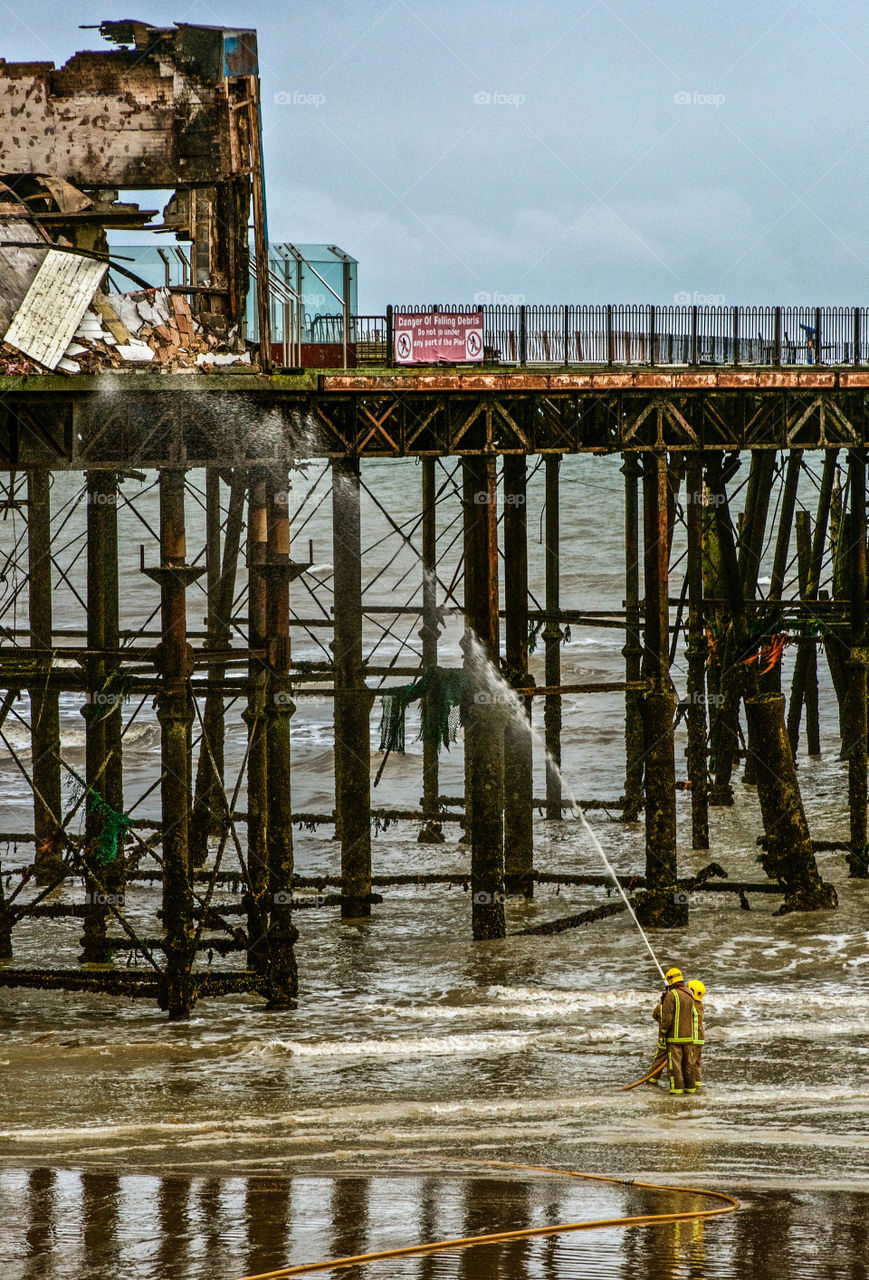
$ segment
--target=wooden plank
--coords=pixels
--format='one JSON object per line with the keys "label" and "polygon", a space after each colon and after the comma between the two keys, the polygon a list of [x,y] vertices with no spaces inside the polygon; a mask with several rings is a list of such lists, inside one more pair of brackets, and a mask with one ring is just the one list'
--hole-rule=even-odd
{"label": "wooden plank", "polygon": [[49,249],[12,321],[4,340],[48,368],[53,370],[64,353],[107,270],[107,263]]}

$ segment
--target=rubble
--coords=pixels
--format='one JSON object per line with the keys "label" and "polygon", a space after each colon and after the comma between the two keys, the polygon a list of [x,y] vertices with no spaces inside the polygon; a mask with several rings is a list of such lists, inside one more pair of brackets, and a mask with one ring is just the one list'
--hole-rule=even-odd
{"label": "rubble", "polygon": [[[251,364],[250,351],[243,350],[235,326],[222,338],[211,332],[192,314],[189,302],[184,295],[162,288],[114,294],[96,292],[56,366],[57,371],[71,375],[148,366],[167,372],[190,370],[209,371],[213,368]],[[4,342],[0,347],[0,373],[38,373],[42,366]]]}

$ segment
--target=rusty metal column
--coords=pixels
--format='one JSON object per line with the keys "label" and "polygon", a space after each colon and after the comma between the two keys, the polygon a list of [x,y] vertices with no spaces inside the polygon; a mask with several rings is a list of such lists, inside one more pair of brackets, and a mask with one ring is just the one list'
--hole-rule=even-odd
{"label": "rusty metal column", "polygon": [[[252,657],[249,662],[247,707],[242,715],[248,729],[247,791],[248,795],[247,855],[251,889],[246,897],[248,938],[248,966],[260,970],[265,962],[265,942],[268,923],[268,767],[266,713],[267,668],[263,659]],[[250,470],[249,477],[247,551],[248,577],[248,645],[251,650],[263,651],[266,644],[266,580],[262,572],[267,560],[268,537],[266,487],[266,473],[262,468]]]}
{"label": "rusty metal column", "polygon": [[120,691],[112,677],[118,665],[104,654],[119,647],[117,529],[117,476],[110,472],[96,471],[87,473],[87,646],[94,656],[87,661],[88,697],[81,711],[85,721],[86,751],[85,778],[88,791],[85,822],[87,857],[91,872],[85,879],[87,904],[81,941],[83,961],[104,963],[111,957],[106,945],[107,902],[100,900],[103,893],[115,896],[117,906],[124,887],[124,854],[122,842],[110,859],[100,845],[107,817],[100,801],[119,814],[122,810],[121,721]]}
{"label": "rusty metal column", "polygon": [[[505,629],[507,674],[512,686],[520,693],[533,685],[528,669],[528,588],[526,459],[525,455],[506,455],[503,462],[505,582]],[[504,741],[504,850],[506,892],[532,898],[534,890],[533,837],[533,750],[530,729],[532,698],[524,697],[524,709],[530,727],[522,726],[512,715],[507,718]]]}
{"label": "rusty metal column", "polygon": [[497,683],[487,664],[498,668],[499,642],[497,511],[497,478],[495,457],[467,456],[463,458],[463,484],[465,559],[465,608],[466,632],[463,643],[466,684],[465,708],[466,808],[470,824],[471,850],[472,926],[474,940],[505,937],[503,812],[504,808],[504,710]]}
{"label": "rusty metal column", "polygon": [[[437,607],[437,552],[435,458],[422,458],[422,545],[423,601],[422,626],[420,632],[424,673],[437,667],[438,655],[439,621]],[[421,800],[425,821],[417,839],[419,843],[440,844],[444,841],[439,814],[439,742],[430,734],[423,734],[423,794]],[[434,724],[434,717],[429,715],[428,724]]]}
{"label": "rusty metal column", "polygon": [[292,565],[290,556],[289,488],[286,467],[271,471],[267,484],[268,518],[268,558],[262,572],[266,578],[267,656],[270,670],[266,717],[268,768],[268,812],[267,839],[270,918],[267,945],[270,1008],[288,1008],[298,994],[298,975],[294,949],[298,934],[292,919],[293,845],[291,791],[291,758],[290,719],[295,708],[292,702],[290,680],[290,624],[289,583],[303,568]]}
{"label": "rusty metal column", "polygon": [[[559,476],[561,456],[551,455],[545,459],[545,604],[546,621],[543,632],[545,644],[545,682],[548,687],[559,686],[561,682],[561,660],[560,647],[563,636],[559,619],[560,603],[560,584],[559,580],[560,554]],[[562,817],[562,795],[560,777],[551,762],[560,767],[561,752],[562,699],[560,694],[546,694],[544,701],[544,728],[547,753],[546,774],[546,815],[549,820]]]}
{"label": "rusty metal column", "polygon": [[675,699],[669,674],[669,523],[668,516],[669,482],[666,452],[644,454],[644,537],[645,619],[644,674],[651,686],[643,701],[645,768],[646,877],[652,895],[639,905],[638,915],[643,923],[674,927],[687,923],[687,904],[677,900],[671,891],[677,879],[674,721]]}
{"label": "rusty metal column", "polygon": [[[244,473],[239,467],[232,474],[223,554],[221,558],[221,535],[220,472],[212,467],[206,471],[206,559],[208,590],[207,605],[207,648],[220,651],[227,647],[231,631],[231,616],[244,506]],[[221,686],[226,669],[224,664],[216,662],[208,668],[208,687],[202,718],[211,750],[200,750],[197,764],[194,805],[190,835],[192,860],[195,866],[203,866],[207,858],[208,836],[222,833],[226,824],[223,783],[224,777],[224,698]]]}
{"label": "rusty metal column", "polygon": [[851,878],[869,878],[869,860],[867,856],[867,664],[869,660],[866,631],[867,615],[867,531],[866,508],[866,454],[862,451],[852,450],[849,454],[850,517],[848,527],[850,550],[850,648],[846,702],[848,713],[846,718],[849,779],[850,850],[847,859]]}
{"label": "rusty metal column", "polygon": [[186,590],[205,569],[186,564],[185,484],[183,467],[175,466],[159,471],[161,566],[144,572],[160,585],[162,641],[152,656],[163,683],[157,698],[157,713],[161,731],[161,783],[163,887],[163,925],[165,932],[166,984],[160,1000],[173,1020],[188,1018],[194,1001],[193,965],[194,959],[192,872],[189,853],[189,817],[191,805],[191,746],[193,711],[187,682],[193,671],[193,651],[187,640]]}
{"label": "rusty metal column", "polygon": [[[63,854],[61,828],[62,804],[60,745],[59,696],[57,690],[50,688],[46,676],[51,671],[51,658],[47,657],[40,679],[30,688],[32,763],[36,879],[39,884],[51,884],[59,875]],[[30,644],[32,648],[49,650],[53,648],[50,476],[47,472],[30,471],[27,476],[29,603]]]}
{"label": "rusty metal column", "polygon": [[[625,678],[627,682],[639,681],[641,676],[642,647],[640,637],[639,572],[639,514],[638,487],[641,471],[636,455],[628,452],[621,469],[625,479],[625,586],[626,640],[622,651],[625,662]],[[625,696],[625,744],[626,756],[624,821],[637,821],[643,806],[644,739],[641,694],[629,689]]]}
{"label": "rusty metal column", "polygon": [[370,794],[370,711],[374,697],[365,686],[362,653],[361,516],[360,505],[360,460],[346,457],[332,460],[332,484],[334,591],[334,684],[336,820],[341,843],[342,888],[342,919],[364,918],[370,915],[371,875]]}
{"label": "rusty metal column", "polygon": [[706,687],[706,639],[703,612],[702,528],[703,494],[702,457],[697,453],[690,453],[687,460],[687,500],[688,658],[687,692],[688,696],[687,727],[688,736],[687,765],[691,789],[692,825],[692,848],[709,849]]}

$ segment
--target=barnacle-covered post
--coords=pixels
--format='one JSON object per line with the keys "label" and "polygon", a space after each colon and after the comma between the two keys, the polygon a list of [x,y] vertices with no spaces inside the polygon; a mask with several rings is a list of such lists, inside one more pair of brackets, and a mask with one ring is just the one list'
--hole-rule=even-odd
{"label": "barnacle-covered post", "polygon": [[189,849],[189,818],[192,796],[191,752],[193,711],[188,682],[193,670],[193,651],[187,640],[186,589],[205,569],[186,564],[185,485],[183,466],[176,464],[159,470],[161,567],[144,570],[160,586],[162,639],[152,655],[163,685],[157,696],[157,714],[161,732],[161,778],[163,897],[162,919],[165,932],[166,976],[161,1002],[173,1020],[188,1018],[194,1001],[193,965],[194,953],[192,874]]}
{"label": "barnacle-covered post", "polygon": [[724,468],[719,454],[709,454],[706,470],[708,486],[713,500],[721,561],[721,576],[730,613],[736,669],[740,677],[748,728],[748,749],[753,758],[765,835],[765,849],[760,860],[769,878],[777,880],[786,891],[782,911],[823,909],[837,906],[834,887],[823,882],[818,871],[794,763],[793,753],[784,722],[784,699],[781,694],[762,692],[747,625],[745,601],[728,501]]}
{"label": "barnacle-covered post", "polygon": [[[625,660],[625,679],[629,684],[639,681],[641,673],[642,649],[640,634],[639,558],[639,507],[638,490],[641,471],[638,459],[634,453],[626,453],[621,471],[625,478],[625,599],[626,621],[625,645],[622,652]],[[625,743],[626,755],[623,816],[625,821],[637,821],[643,806],[644,735],[641,696],[635,689],[627,689],[625,696]]]}
{"label": "barnacle-covered post", "polygon": [[[230,640],[232,611],[246,487],[244,470],[237,468],[232,474],[222,557],[221,552],[221,527],[223,520],[220,498],[220,471],[214,467],[208,467],[205,478],[206,500],[207,648],[214,651],[225,650]],[[206,862],[209,835],[218,835],[225,829],[226,815],[223,801],[224,779],[225,700],[222,685],[226,669],[225,664],[216,661],[208,667],[208,686],[202,718],[209,749],[200,749],[197,765],[194,804],[190,835],[193,866],[202,866]]]}
{"label": "barnacle-covered post", "polygon": [[466,634],[463,640],[466,680],[465,709],[465,805],[470,823],[473,938],[482,940],[505,936],[503,811],[504,807],[504,705],[492,665],[497,670],[499,658],[499,575],[497,529],[497,477],[495,457],[472,455],[463,457],[463,483]]}
{"label": "barnacle-covered post", "polygon": [[687,525],[688,625],[687,655],[688,661],[687,686],[688,701],[687,718],[687,766],[691,789],[692,829],[692,848],[709,849],[706,687],[706,639],[703,613],[702,524],[703,502],[702,461],[700,454],[692,451],[687,460],[686,519]]}
{"label": "barnacle-covered post", "polygon": [[[429,672],[437,665],[438,655],[439,622],[437,608],[437,557],[436,458],[427,457],[422,459],[422,563],[423,575],[422,624],[421,631],[423,671]],[[444,839],[438,816],[440,810],[439,793],[439,742],[432,729],[435,717],[427,707],[428,694],[423,696],[423,711],[429,731],[423,734],[422,750],[423,758],[423,784],[422,807],[425,820],[418,838],[420,843],[440,844]]]}
{"label": "barnacle-covered post", "polygon": [[645,454],[643,463],[645,618],[643,674],[650,685],[643,698],[645,774],[646,878],[651,894],[638,905],[641,922],[666,927],[686,924],[688,905],[675,890],[677,874],[674,715],[676,702],[669,673],[669,605],[670,495],[667,456],[664,450]]}
{"label": "barnacle-covered post", "polygon": [[[258,970],[265,965],[265,939],[268,923],[268,750],[266,725],[267,667],[262,657],[251,656],[248,667],[247,705],[242,715],[248,730],[247,788],[248,792],[247,857],[250,882],[247,895],[248,965]],[[250,470],[248,482],[247,564],[248,568],[248,644],[251,651],[262,654],[266,645],[266,578],[262,571],[266,564],[268,551],[268,524],[265,469],[258,468]]]}
{"label": "barnacle-covered post", "polygon": [[869,878],[869,860],[867,856],[867,664],[869,660],[866,631],[867,617],[867,531],[866,508],[866,455],[864,450],[852,450],[849,455],[850,507],[848,529],[850,557],[850,645],[845,722],[849,780],[850,849],[848,863],[851,877]]}
{"label": "barnacle-covered post", "polygon": [[114,676],[118,663],[107,660],[106,651],[118,651],[119,634],[117,510],[118,492],[117,474],[106,471],[91,471],[86,475],[87,531],[87,640],[89,655],[86,665],[88,692],[82,711],[85,721],[86,754],[85,777],[87,792],[85,803],[86,864],[89,870],[85,878],[86,904],[82,939],[82,959],[89,962],[105,962],[110,957],[106,945],[106,926],[109,910],[104,896],[122,894],[124,881],[124,849],[111,813],[120,816],[123,804],[121,744],[121,691]]}
{"label": "barnacle-covered post", "polygon": [[63,850],[60,833],[62,803],[60,747],[59,696],[46,677],[51,670],[51,652],[53,645],[52,564],[51,555],[51,477],[48,471],[34,470],[27,473],[28,568],[30,645],[34,649],[47,651],[48,656],[38,660],[36,677],[30,691],[34,827],[36,842],[35,862],[37,882],[48,885],[56,880],[61,866]]}
{"label": "barnacle-covered post", "polygon": [[342,887],[342,919],[354,919],[370,916],[371,878],[370,790],[370,714],[373,698],[365,684],[362,651],[362,616],[360,466],[358,458],[338,456],[332,460],[332,490],[334,589],[334,702],[336,822],[341,845]]}
{"label": "barnacle-covered post", "polygon": [[[504,527],[505,658],[508,678],[519,696],[533,684],[528,669],[528,588],[526,455],[507,454],[503,463]],[[505,885],[508,893],[533,897],[533,752],[530,730],[511,714],[506,719],[504,743],[504,833]],[[530,725],[532,711],[530,697],[523,697],[523,711]]]}
{"label": "barnacle-covered post", "polygon": [[[560,455],[549,455],[545,461],[545,608],[546,618],[543,634],[545,645],[545,680],[548,687],[558,687],[561,683],[561,645],[563,638],[560,619]],[[546,777],[546,815],[548,819],[560,819],[562,815],[562,790],[558,768],[561,762],[562,699],[560,693],[550,693],[544,697],[544,729],[547,754]]]}
{"label": "barnacle-covered post", "polygon": [[303,568],[290,562],[289,486],[286,467],[271,469],[267,484],[268,522],[268,561],[261,571],[266,578],[266,653],[269,670],[269,695],[266,700],[267,755],[269,768],[267,846],[268,856],[269,924],[267,936],[267,974],[269,981],[269,1007],[286,1009],[298,994],[298,978],[294,947],[298,937],[292,918],[293,838],[292,826],[290,720],[294,708],[290,684],[290,626],[289,583]]}

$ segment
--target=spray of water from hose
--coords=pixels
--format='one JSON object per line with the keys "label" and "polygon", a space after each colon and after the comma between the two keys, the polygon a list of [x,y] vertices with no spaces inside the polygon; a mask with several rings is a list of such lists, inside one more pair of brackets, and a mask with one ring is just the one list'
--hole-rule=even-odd
{"label": "spray of water from hose", "polygon": [[468,630],[464,643],[475,667],[488,688],[489,695],[506,705],[510,713],[542,750],[550,767],[556,774],[570,801],[572,814],[580,820],[598,855],[615,885],[629,913],[662,980],[666,983],[665,973],[621,883],[618,876],[558,764],[546,747],[545,740],[530,722],[518,695],[506,682],[491,662],[476,636]]}

